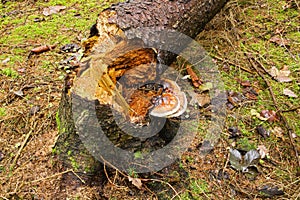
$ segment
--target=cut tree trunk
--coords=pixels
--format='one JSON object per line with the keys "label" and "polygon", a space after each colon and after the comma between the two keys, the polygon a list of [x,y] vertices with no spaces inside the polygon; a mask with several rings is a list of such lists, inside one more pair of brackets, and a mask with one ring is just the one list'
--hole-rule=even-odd
{"label": "cut tree trunk", "polygon": [[[92,176],[104,167],[86,148],[82,141],[88,137],[95,137],[88,134],[100,125],[114,145],[132,152],[150,147],[151,150],[159,148],[169,142],[176,133],[178,126],[178,120],[168,119],[162,130],[156,135],[147,140],[139,139],[125,133],[127,131],[133,131],[136,127],[129,124],[139,122],[145,125],[149,119],[145,117],[151,105],[149,99],[158,94],[148,93],[142,101],[139,94],[130,104],[127,98],[133,86],[138,87],[145,85],[144,80],[146,75],[148,80],[156,80],[157,76],[164,70],[161,64],[170,65],[176,58],[176,54],[165,51],[165,49],[175,49],[179,52],[188,45],[189,40],[178,41],[160,49],[156,44],[157,40],[156,35],[157,31],[174,30],[194,39],[204,28],[204,27],[225,4],[227,0],[171,0],[143,1],[137,0],[116,4],[100,13],[96,23],[91,29],[91,34],[89,39],[83,43],[85,50],[84,57],[76,77],[67,77],[57,117],[59,132],[59,137],[55,146],[55,151],[63,161],[65,167],[70,168],[79,173]],[[86,124],[85,114],[91,110],[96,110],[97,124]],[[127,87],[126,91],[119,92],[119,81],[123,81],[123,86]],[[161,119],[151,118],[158,127]],[[155,127],[148,129],[145,134],[151,134]],[[119,113],[121,117],[119,123],[114,120]],[[130,117],[128,122],[128,117],[122,118],[123,114]],[[96,137],[90,140],[102,140]]]}

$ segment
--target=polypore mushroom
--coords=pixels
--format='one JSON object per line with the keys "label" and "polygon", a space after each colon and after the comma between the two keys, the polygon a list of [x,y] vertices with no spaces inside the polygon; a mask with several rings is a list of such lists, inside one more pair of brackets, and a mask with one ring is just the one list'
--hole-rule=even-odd
{"label": "polypore mushroom", "polygon": [[176,82],[168,79],[163,79],[162,84],[164,87],[164,91],[161,95],[156,97],[155,101],[155,105],[153,109],[150,111],[150,115],[158,117],[177,117],[184,113],[187,107],[187,100],[186,96],[184,92],[182,92],[180,88]]}

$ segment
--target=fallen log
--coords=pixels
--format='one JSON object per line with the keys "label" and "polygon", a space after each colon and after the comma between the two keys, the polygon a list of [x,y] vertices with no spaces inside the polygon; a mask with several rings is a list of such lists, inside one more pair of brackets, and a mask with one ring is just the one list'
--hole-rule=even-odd
{"label": "fallen log", "polygon": [[[168,66],[176,59],[176,54],[182,53],[203,28],[224,5],[227,0],[175,0],[141,1],[137,0],[116,4],[100,13],[96,23],[91,29],[90,38],[83,43],[85,50],[81,65],[75,77],[67,77],[57,117],[59,134],[55,149],[67,168],[72,168],[76,172],[91,176],[101,169],[102,165],[99,160],[120,170],[128,172],[132,169],[137,172],[143,172],[156,171],[169,164],[187,147],[188,142],[193,138],[193,133],[197,127],[192,120],[187,120],[181,116],[187,110],[187,97],[183,91],[184,85],[177,80],[180,76],[174,67],[171,71]],[[197,57],[190,56],[191,51],[186,51],[185,55],[189,63],[193,64],[206,57],[199,52]],[[165,158],[154,152],[165,146],[169,146],[164,151],[164,156],[169,153]],[[189,113],[189,119],[193,119],[193,113]],[[208,65],[203,70],[210,70]],[[177,147],[181,151],[174,151]],[[113,156],[115,159],[107,160]],[[138,159],[142,163],[136,163]],[[117,165],[121,163],[125,166]],[[178,139],[174,140],[179,134]]]}

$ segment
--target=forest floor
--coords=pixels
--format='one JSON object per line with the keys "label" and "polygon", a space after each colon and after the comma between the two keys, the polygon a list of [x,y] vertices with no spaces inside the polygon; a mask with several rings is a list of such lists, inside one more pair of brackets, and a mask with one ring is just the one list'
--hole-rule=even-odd
{"label": "forest floor", "polygon": [[[138,188],[128,180],[128,175],[112,170],[105,174],[101,184],[84,184],[76,171],[63,169],[53,150],[58,135],[56,116],[66,75],[71,69],[63,68],[61,62],[70,57],[70,53],[61,52],[61,47],[72,43],[80,45],[84,38],[88,38],[90,27],[94,24],[99,12],[114,2],[91,0],[86,1],[76,0],[65,1],[61,0],[39,1],[24,0],[26,1],[3,1],[0,5],[0,119],[0,199],[177,199],[260,199],[265,198],[288,199],[300,199],[300,175],[299,156],[295,154],[300,151],[300,99],[300,2],[295,0],[230,0],[226,6],[206,27],[197,39],[218,66],[228,97],[226,120],[219,141],[212,152],[203,159],[199,153],[199,147],[210,124],[209,120],[201,119],[199,130],[190,148],[184,153],[179,161],[160,171],[146,176],[138,175],[135,180],[141,181],[142,187]],[[260,160],[242,164],[234,161],[239,153],[244,154],[254,149],[260,153]],[[78,177],[79,182],[64,184],[64,175],[70,173]],[[32,50],[43,45],[57,45],[42,53],[33,53]],[[64,6],[50,14],[45,8],[58,5]]]}

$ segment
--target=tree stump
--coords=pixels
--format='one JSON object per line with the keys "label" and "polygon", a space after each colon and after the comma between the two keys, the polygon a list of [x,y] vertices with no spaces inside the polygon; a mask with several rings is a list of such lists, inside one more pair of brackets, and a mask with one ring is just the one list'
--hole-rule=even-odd
{"label": "tree stump", "polygon": [[[202,59],[203,71],[209,71],[211,64],[209,60],[205,61],[205,55],[198,52],[196,57],[190,56],[192,50],[184,51],[188,47],[193,47],[193,40],[213,17],[225,4],[227,0],[174,0],[142,1],[136,0],[114,5],[100,13],[96,23],[91,29],[91,34],[89,39],[83,43],[85,50],[83,59],[75,77],[67,77],[57,117],[59,132],[59,137],[55,146],[55,150],[67,168],[71,168],[76,172],[87,175],[87,179],[103,168],[100,160],[110,166],[126,172],[133,170],[139,172],[158,171],[162,166],[155,166],[156,163],[170,164],[177,155],[187,147],[185,142],[192,139],[193,135],[185,134],[197,130],[197,124],[190,120],[196,118],[197,112],[189,112],[189,119],[181,116],[187,109],[187,99],[192,98],[181,91],[193,90],[180,81],[180,73],[174,66],[171,70],[169,66],[175,59],[178,54],[186,55],[188,62],[193,65]],[[155,152],[166,145],[172,146],[166,150],[170,156],[161,157],[154,153],[145,158],[143,153]],[[150,163],[154,167],[140,166],[135,159],[148,160],[143,165]],[[173,143],[179,131],[183,135]],[[117,157],[108,162],[106,156]],[[115,165],[124,162],[124,168]],[[181,151],[174,151],[177,147]],[[119,156],[121,153],[125,158]],[[99,135],[99,126],[101,130]]]}

